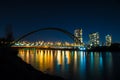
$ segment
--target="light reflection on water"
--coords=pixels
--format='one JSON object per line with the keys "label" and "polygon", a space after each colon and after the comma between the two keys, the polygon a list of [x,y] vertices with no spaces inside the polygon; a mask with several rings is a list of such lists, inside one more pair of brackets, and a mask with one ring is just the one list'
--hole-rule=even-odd
{"label": "light reflection on water", "polygon": [[112,54],[109,52],[101,53],[103,52],[89,52],[91,53],[81,51],[77,51],[61,50],[43,50],[32,48],[34,49],[26,48],[22,48],[24,49],[19,49],[19,54],[18,56],[20,57],[26,62],[30,64],[37,69],[43,72],[55,75],[61,76],[65,78],[76,80],[80,80],[80,79],[84,80],[89,79],[103,79],[104,73],[106,73],[109,78],[112,74]]}

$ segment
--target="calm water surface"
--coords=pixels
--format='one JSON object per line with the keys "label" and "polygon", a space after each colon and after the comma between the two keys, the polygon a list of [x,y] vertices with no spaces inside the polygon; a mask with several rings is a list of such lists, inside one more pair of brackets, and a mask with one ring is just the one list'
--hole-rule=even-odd
{"label": "calm water surface", "polygon": [[103,52],[88,52],[78,51],[60,50],[43,50],[32,48],[34,49],[26,48],[22,48],[24,49],[19,49],[19,54],[18,56],[20,57],[26,62],[30,64],[35,68],[45,73],[48,73],[53,75],[57,75],[66,78],[64,79],[73,80],[116,80],[114,79],[118,80],[119,77],[120,79],[120,55],[119,53]]}

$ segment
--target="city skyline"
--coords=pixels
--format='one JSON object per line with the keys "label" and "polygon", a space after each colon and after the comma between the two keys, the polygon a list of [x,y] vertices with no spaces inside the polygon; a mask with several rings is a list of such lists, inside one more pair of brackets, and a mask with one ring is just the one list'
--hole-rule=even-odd
{"label": "city skyline", "polygon": [[[94,32],[88,35],[89,36],[89,40],[87,42],[89,43],[84,42],[83,38],[82,34],[83,36],[83,33],[82,28],[78,28],[74,30],[74,33],[72,33],[64,29],[60,28],[52,27],[42,28],[32,31],[31,31],[26,34],[24,34],[16,39],[12,38],[15,36],[13,36],[12,27],[13,26],[9,25],[6,27],[6,33],[5,37],[2,38],[4,38],[11,41],[26,41],[30,42],[28,41],[32,42],[41,41],[45,41],[43,40],[36,40],[32,41],[24,39],[25,38],[31,35],[41,31],[44,31],[49,30],[47,31],[51,30],[60,32],[72,39],[73,42],[71,42],[76,44],[79,45],[83,45],[88,44],[92,46],[92,45],[96,45],[96,42],[98,46],[103,45],[105,45],[107,40],[107,44],[111,45],[112,41],[112,36],[108,34],[104,36],[105,38],[105,42],[103,42],[101,41],[99,35],[100,37],[99,32]],[[48,40],[49,41],[44,40],[47,42],[62,42],[63,43],[68,41],[64,41],[64,42],[60,40],[56,41],[52,41]],[[91,41],[92,39],[92,43]],[[69,42],[71,43],[70,41]]]}
{"label": "city skyline", "polygon": [[[115,42],[120,42],[120,39],[118,34],[120,34],[119,29],[120,31],[120,23],[119,25],[120,17],[120,10],[119,12],[120,7],[118,2],[110,0],[111,1],[105,1],[101,0],[97,2],[93,0],[91,1],[87,1],[87,0],[80,2],[82,1],[77,2],[73,1],[75,2],[68,1],[70,2],[64,1],[59,2],[53,1],[55,2],[49,1],[45,2],[37,1],[27,1],[20,0],[22,1],[1,1],[0,4],[1,15],[0,24],[0,37],[5,37],[5,26],[8,24],[12,24],[13,28],[13,32],[15,39],[21,36],[22,35],[34,30],[46,27],[55,27],[64,29],[74,34],[74,30],[78,28],[82,28],[83,32],[83,42],[88,43],[89,39],[89,37],[88,35],[94,32],[99,32],[100,36],[100,40],[101,42],[105,42],[105,37],[107,34],[112,35],[112,41]],[[35,41],[39,40],[56,41],[60,40],[61,41],[68,41],[72,42],[72,40],[67,36],[62,33],[55,31],[42,31],[32,35],[25,39]]]}

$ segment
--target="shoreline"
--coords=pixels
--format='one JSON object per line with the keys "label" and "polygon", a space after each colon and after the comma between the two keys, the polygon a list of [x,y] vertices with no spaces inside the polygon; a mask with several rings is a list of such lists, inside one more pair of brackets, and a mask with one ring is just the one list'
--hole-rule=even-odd
{"label": "shoreline", "polygon": [[64,78],[54,75],[49,75],[51,74],[44,73],[34,68],[29,64],[28,64],[21,59],[21,58],[17,56],[18,53],[16,49],[6,48],[0,48],[0,63],[1,61],[0,72],[1,76],[0,80],[7,80],[9,76],[9,79],[12,80],[49,80],[47,79],[54,80],[65,80]]}

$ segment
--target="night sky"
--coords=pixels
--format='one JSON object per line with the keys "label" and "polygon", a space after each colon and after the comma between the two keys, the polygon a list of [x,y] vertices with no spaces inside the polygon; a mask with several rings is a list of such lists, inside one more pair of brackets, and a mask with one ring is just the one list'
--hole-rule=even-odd
{"label": "night sky", "polygon": [[[48,0],[50,1],[44,0],[46,1],[42,0],[36,1],[37,0],[30,1],[32,0],[26,1],[28,0],[15,0],[17,1],[7,0],[9,1],[3,0],[5,1],[0,1],[0,37],[4,37],[5,35],[5,28],[7,24],[12,24],[13,28],[14,37],[15,39],[26,33],[40,28],[49,27],[56,27],[64,29],[72,33],[74,32],[74,29],[78,28],[82,28],[83,30],[83,40],[86,44],[88,42],[89,38],[89,36],[88,35],[93,32],[99,32],[101,42],[105,42],[105,38],[104,36],[108,34],[112,35],[113,41],[114,42],[120,42],[120,3],[114,0],[104,1],[106,0],[86,0],[78,1],[72,0],[74,1],[66,0],[62,1],[55,0],[57,1]],[[68,36],[63,34],[63,33],[56,31],[43,31],[36,33],[24,39],[25,40],[35,41],[39,40],[52,41],[65,41],[72,42],[72,41]]]}

